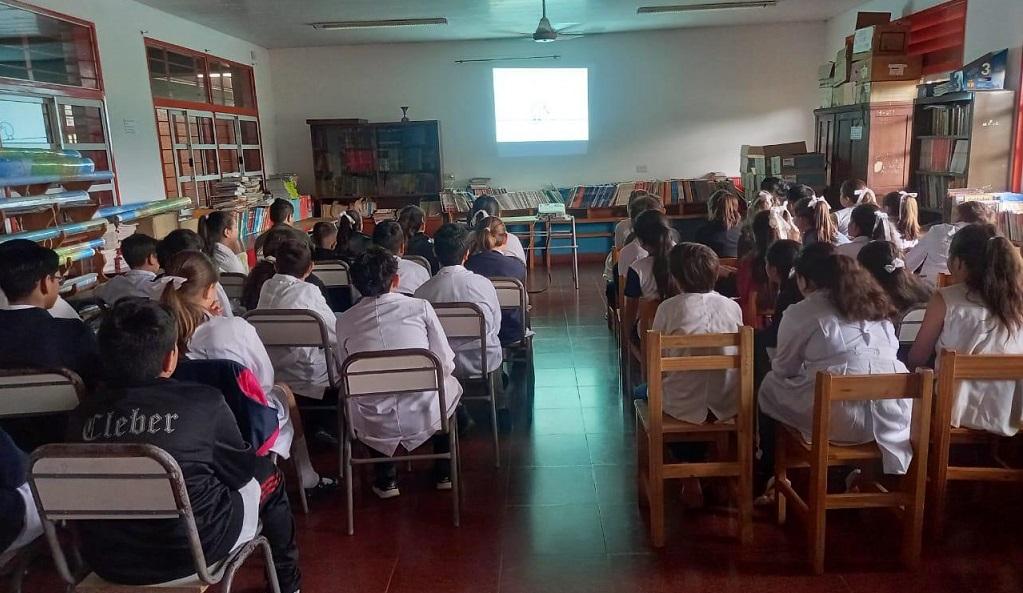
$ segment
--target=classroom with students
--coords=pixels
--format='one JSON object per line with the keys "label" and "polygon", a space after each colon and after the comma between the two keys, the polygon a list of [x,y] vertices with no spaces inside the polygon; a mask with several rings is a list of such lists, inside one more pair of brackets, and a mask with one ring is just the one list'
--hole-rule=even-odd
{"label": "classroom with students", "polygon": [[748,591],[799,593],[1019,593],[1023,582],[1023,0],[0,0],[0,593],[658,593]]}

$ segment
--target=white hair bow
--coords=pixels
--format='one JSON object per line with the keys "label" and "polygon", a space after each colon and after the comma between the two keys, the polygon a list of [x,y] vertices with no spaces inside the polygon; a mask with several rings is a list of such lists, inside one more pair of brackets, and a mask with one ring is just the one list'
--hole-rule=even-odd
{"label": "white hair bow", "polygon": [[176,276],[170,276],[168,275],[163,277],[158,280],[164,287],[168,284],[172,284],[175,290],[179,290],[183,284],[184,284],[188,281],[187,278]]}
{"label": "white hair bow", "polygon": [[900,196],[900,200],[909,197],[916,199],[918,197],[918,193],[914,193],[903,191],[898,192]]}
{"label": "white hair bow", "polygon": [[906,264],[903,259],[899,258],[894,258],[891,263],[891,264],[884,266],[884,270],[889,274],[894,273],[898,269],[904,269]]}
{"label": "white hair bow", "polygon": [[875,195],[873,191],[869,188],[865,188],[863,189],[856,190],[852,193],[857,197],[857,204],[862,204],[864,197],[868,195],[873,196]]}
{"label": "white hair bow", "polygon": [[355,226],[356,222],[352,216],[346,211],[341,214],[341,217],[345,218],[350,222],[352,226]]}
{"label": "white hair bow", "polygon": [[889,215],[885,212],[881,210],[877,210],[874,214],[876,218],[880,221],[886,221],[889,219]]}
{"label": "white hair bow", "polygon": [[830,210],[830,206],[825,198],[820,196],[815,196],[812,198],[810,198],[809,204],[808,204],[810,208],[814,208],[818,203],[824,203],[828,210]]}
{"label": "white hair bow", "polygon": [[487,212],[483,210],[479,210],[472,216],[471,223],[473,226],[477,225],[480,221],[484,220],[490,217],[490,216]]}

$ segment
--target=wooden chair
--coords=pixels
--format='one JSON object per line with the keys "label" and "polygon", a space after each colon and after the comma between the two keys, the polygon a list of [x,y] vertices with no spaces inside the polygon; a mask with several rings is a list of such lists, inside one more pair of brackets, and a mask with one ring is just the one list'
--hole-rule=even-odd
{"label": "wooden chair", "polygon": [[359,296],[351,281],[350,271],[350,267],[347,262],[340,260],[326,260],[314,263],[313,268],[313,274],[322,281],[326,289],[348,289],[350,296],[350,301],[354,303]]}
{"label": "wooden chair", "polygon": [[899,341],[903,345],[910,345],[914,343],[918,334],[924,318],[926,307],[919,307],[908,310],[903,316],[897,328]]}
{"label": "wooden chair", "polygon": [[[344,420],[339,419],[339,434],[343,449],[343,473],[345,480],[347,506],[348,534],[354,535],[353,479],[352,466],[407,461],[449,459],[451,464],[451,478],[453,493],[453,523],[457,527],[460,523],[459,447],[456,414],[448,419],[444,375],[440,362],[431,351],[423,349],[397,349],[395,350],[362,352],[348,356],[341,368],[341,374]],[[358,436],[354,430],[350,415],[352,400],[367,397],[399,397],[419,394],[423,392],[436,392],[441,418],[440,432],[450,436],[450,450],[446,453],[421,453],[409,452],[405,455],[384,456],[376,452],[372,457],[355,457],[352,452]]]}
{"label": "wooden chair", "polygon": [[[824,569],[826,511],[836,509],[869,508],[892,508],[901,516],[903,523],[902,559],[911,568],[918,566],[921,548],[931,400],[933,391],[933,370],[922,369],[915,373],[875,375],[835,375],[825,372],[817,373],[813,423],[812,444],[807,444],[799,432],[789,427],[778,425],[775,465],[778,523],[785,523],[787,501],[794,503],[793,507],[805,520],[809,561],[815,574],[822,574]],[[886,399],[915,399],[911,425],[911,438],[914,456],[907,474],[898,478],[898,490],[876,484],[867,492],[828,494],[827,489],[828,468],[832,466],[875,464],[881,461],[881,453],[876,443],[848,446],[832,445],[828,436],[832,403],[846,401],[874,401]],[[805,500],[796,493],[788,476],[788,469],[809,467],[809,493]]]}
{"label": "wooden chair", "polygon": [[759,307],[759,291],[752,291],[749,296],[748,300],[743,304],[742,309],[744,322],[748,324],[756,324],[755,327],[762,327],[769,323],[774,314],[774,309],[767,309],[761,310]]}
{"label": "wooden chair", "polygon": [[731,258],[725,257],[723,258],[719,258],[719,267],[727,268],[731,268],[733,270],[737,269],[738,265],[738,258]]}
{"label": "wooden chair", "polygon": [[245,274],[234,272],[221,272],[219,280],[225,291],[232,305],[241,302],[245,283],[247,278]]}
{"label": "wooden chair", "polygon": [[70,412],[78,406],[85,393],[84,383],[76,373],[65,369],[14,369],[0,371],[0,418],[40,416]]}
{"label": "wooden chair", "polygon": [[[617,301],[613,304],[609,302],[607,303],[606,312],[607,322],[609,331],[611,331],[613,335],[617,336],[617,329],[618,311],[621,306],[621,301]],[[620,249],[614,246],[611,253],[612,270],[616,269],[619,257]]]}
{"label": "wooden chair", "polygon": [[[638,477],[642,494],[649,504],[651,537],[654,546],[661,547],[665,542],[664,511],[664,482],[670,479],[716,477],[734,478],[738,482],[739,537],[744,544],[752,541],[752,466],[754,410],[753,397],[753,329],[745,326],[738,334],[671,336],[652,331],[647,332],[646,351],[648,374],[648,400],[635,400],[637,424]],[[663,412],[663,373],[737,369],[739,374],[737,415],[733,422],[693,424],[674,419]],[[736,438],[733,459],[691,463],[664,463],[666,443],[681,441],[717,443],[731,439],[732,435]],[[698,354],[674,357],[665,355],[664,351],[682,348],[712,349],[737,348],[738,354]]]}
{"label": "wooden chair", "polygon": [[505,347],[505,361],[520,360],[526,362],[527,372],[526,384],[528,392],[526,396],[532,401],[535,386],[533,357],[532,334],[530,328],[528,294],[522,282],[513,278],[493,277],[491,281],[495,288],[502,311],[517,309],[520,313],[522,321],[522,330],[524,337],[521,341]]}
{"label": "wooden chair", "polygon": [[[31,456],[29,481],[43,524],[45,536],[58,571],[71,590],[77,593],[128,593],[154,591],[165,593],[201,593],[213,585],[222,583],[221,591],[230,592],[236,570],[258,549],[263,554],[270,591],[280,593],[270,546],[265,537],[258,535],[231,552],[227,558],[209,566],[203,551],[181,469],[170,455],[155,446],[142,444],[59,444],[40,447]],[[169,583],[144,586],[111,584],[86,570],[72,570],[57,534],[57,522],[64,522],[73,528],[76,522],[87,521],[181,521],[185,526],[195,574]],[[72,558],[80,557],[76,546]],[[74,546],[77,538],[68,538]]]}
{"label": "wooden chair", "polygon": [[[499,428],[497,418],[497,407],[494,381],[500,381],[500,365],[495,372],[485,372],[489,367],[486,338],[487,334],[486,322],[482,309],[474,303],[434,303],[433,307],[448,339],[471,340],[479,345],[479,358],[484,372],[478,375],[455,373],[464,390],[461,401],[487,401],[490,405],[490,411],[495,461],[495,467],[500,468]],[[477,394],[469,395],[470,390]]]}
{"label": "wooden chair", "polygon": [[944,288],[950,286],[954,284],[951,274],[945,273],[939,273],[937,279],[936,284],[937,288]]}
{"label": "wooden chair", "polygon": [[[620,332],[620,347],[624,354],[625,364],[622,368],[624,397],[630,398],[634,387],[633,378],[634,372],[637,368],[641,383],[645,380],[646,370],[645,341],[647,337],[647,331],[651,328],[657,309],[662,301],[655,299],[635,299],[627,298],[626,305],[623,309],[622,324]],[[638,345],[632,338],[632,331],[634,327],[640,338]]]}
{"label": "wooden chair", "polygon": [[[999,454],[1000,445],[1013,441],[1019,442],[1023,436],[1008,437],[966,428],[955,428],[951,426],[951,415],[957,389],[963,381],[1023,381],[1023,355],[963,355],[947,349],[940,353],[937,399],[932,426],[931,441],[932,449],[928,501],[931,529],[936,536],[942,533],[944,525],[947,486],[950,481],[1023,482],[1023,469],[1009,467]],[[950,465],[950,451],[954,447],[964,445],[986,445],[996,465],[989,467]]]}
{"label": "wooden chair", "polygon": [[404,255],[403,259],[413,262],[421,266],[425,269],[432,274],[432,270],[429,261],[425,257],[416,255]]}

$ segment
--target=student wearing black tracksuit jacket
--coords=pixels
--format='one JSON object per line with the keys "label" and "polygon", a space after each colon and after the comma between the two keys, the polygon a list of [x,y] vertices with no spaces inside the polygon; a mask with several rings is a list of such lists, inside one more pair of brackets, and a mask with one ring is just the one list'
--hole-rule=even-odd
{"label": "student wearing black tracksuit jacket", "polygon": [[[225,558],[235,547],[253,535],[257,521],[262,521],[262,533],[270,542],[282,593],[297,593],[301,585],[294,525],[281,474],[266,457],[257,457],[252,447],[243,440],[235,419],[222,394],[209,386],[169,379],[177,363],[175,318],[162,305],[151,301],[121,301],[108,315],[101,326],[99,340],[107,383],[73,413],[69,427],[69,441],[87,443],[148,443],[168,452],[180,465],[206,559],[210,565]],[[83,554],[93,571],[106,580],[124,584],[154,584],[183,578],[195,573],[183,522],[179,520],[133,522],[129,520],[82,522]]]}

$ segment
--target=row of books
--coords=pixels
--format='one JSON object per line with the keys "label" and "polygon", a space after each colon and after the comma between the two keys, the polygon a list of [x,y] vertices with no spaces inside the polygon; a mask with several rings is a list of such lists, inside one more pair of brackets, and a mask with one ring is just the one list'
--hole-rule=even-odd
{"label": "row of books", "polygon": [[[242,237],[259,234],[270,228],[269,205],[262,205],[257,207],[240,209],[238,216],[238,226]],[[313,216],[313,203],[311,197],[306,195],[298,198],[290,199],[294,208],[293,220],[303,220]]]}
{"label": "row of books", "polygon": [[568,188],[564,188],[560,190],[567,208],[605,208],[628,205],[630,195],[635,191],[644,191],[659,197],[664,204],[705,203],[716,190],[725,189],[740,194],[733,179],[725,177],[710,177],[702,179],[677,179],[658,181],[639,181]]}
{"label": "row of books", "polygon": [[261,179],[254,177],[242,177],[231,179],[225,179],[210,183],[209,190],[208,205],[213,208],[223,207],[236,202],[244,202],[255,203],[263,201],[264,197]]}
{"label": "row of books", "polygon": [[948,173],[958,175],[964,175],[968,164],[969,140],[957,140],[946,138],[923,138],[921,142],[919,167],[923,172]]}
{"label": "row of books", "polygon": [[965,135],[969,134],[970,119],[970,105],[952,105],[950,106],[929,106],[925,108],[931,111],[931,135]]}
{"label": "row of books", "polygon": [[[563,203],[562,195],[559,191],[551,189],[543,190],[494,193],[489,194],[497,200],[501,210],[506,211],[533,210],[542,204]],[[467,190],[453,189],[447,189],[440,193],[440,201],[443,211],[450,214],[466,213],[470,211],[473,203],[477,196]]]}

